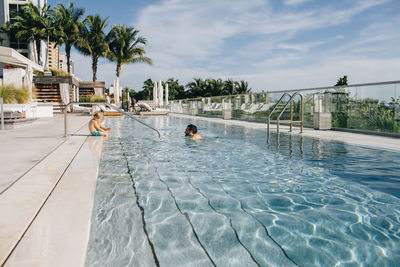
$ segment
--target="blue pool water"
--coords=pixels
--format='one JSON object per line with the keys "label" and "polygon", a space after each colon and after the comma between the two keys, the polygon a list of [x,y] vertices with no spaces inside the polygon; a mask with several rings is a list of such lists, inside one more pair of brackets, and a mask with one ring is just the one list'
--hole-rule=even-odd
{"label": "blue pool water", "polygon": [[[110,137],[104,144],[96,191],[86,266],[313,266],[400,266],[400,153],[372,149],[282,134],[279,147],[274,140],[267,146],[265,131],[236,126],[229,126],[203,121],[195,121],[181,118],[158,117],[145,120],[162,131],[162,141],[158,140],[157,135],[131,119],[112,119],[107,122],[113,129]],[[188,123],[195,123],[205,140],[193,141],[183,136],[184,129]]]}

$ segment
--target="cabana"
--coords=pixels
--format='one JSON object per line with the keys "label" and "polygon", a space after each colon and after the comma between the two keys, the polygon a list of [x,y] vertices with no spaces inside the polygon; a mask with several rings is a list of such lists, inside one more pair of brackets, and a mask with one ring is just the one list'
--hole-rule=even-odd
{"label": "cabana", "polygon": [[2,46],[0,46],[0,62],[17,66],[19,66],[25,69],[25,74],[23,78],[23,84],[27,86],[27,87],[31,89],[30,92],[32,98],[33,72],[35,70],[41,71],[43,72],[44,71],[43,67],[32,61],[27,58],[15,50],[11,48]]}

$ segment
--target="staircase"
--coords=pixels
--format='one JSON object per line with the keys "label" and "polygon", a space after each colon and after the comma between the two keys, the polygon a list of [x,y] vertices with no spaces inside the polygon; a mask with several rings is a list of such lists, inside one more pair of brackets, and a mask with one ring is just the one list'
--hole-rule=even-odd
{"label": "staircase", "polygon": [[[35,85],[34,96],[38,102],[40,102],[49,103],[49,102],[53,103],[53,107],[54,113],[62,113],[65,106],[62,103],[59,86],[59,84],[48,84],[36,83]],[[70,98],[72,98],[72,89],[70,92]]]}

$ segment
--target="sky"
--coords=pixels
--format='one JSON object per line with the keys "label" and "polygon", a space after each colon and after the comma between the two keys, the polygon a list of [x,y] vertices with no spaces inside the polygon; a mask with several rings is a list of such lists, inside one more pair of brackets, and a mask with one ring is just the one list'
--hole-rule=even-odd
{"label": "sky", "polygon": [[[141,90],[145,79],[157,80],[178,79],[181,84],[186,84],[196,78],[230,79],[247,81],[253,92],[332,86],[342,75],[347,75],[350,84],[400,80],[400,0],[253,0],[249,1],[239,0],[116,0],[112,1],[98,0],[75,0],[74,5],[85,9],[85,15],[99,14],[103,17],[109,17],[109,26],[120,24],[134,27],[140,31],[139,35],[147,39],[146,55],[154,61],[154,66],[143,64],[122,65],[121,86]],[[91,59],[73,50],[71,56],[75,63],[75,73],[81,80],[92,80]],[[105,81],[107,87],[112,84],[115,77],[115,63],[102,59],[99,64],[97,77],[99,81]],[[53,6],[60,2],[65,5],[71,1],[47,0]]]}

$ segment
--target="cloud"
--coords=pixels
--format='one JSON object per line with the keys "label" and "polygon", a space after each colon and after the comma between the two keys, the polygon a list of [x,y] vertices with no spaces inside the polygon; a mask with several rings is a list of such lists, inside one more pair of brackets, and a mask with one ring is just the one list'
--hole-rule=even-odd
{"label": "cloud", "polygon": [[302,3],[313,1],[311,0],[285,0],[284,3],[284,4],[289,6],[294,5],[295,5],[304,4]]}
{"label": "cloud", "polygon": [[[142,64],[122,66],[121,85],[140,89],[145,79],[164,80],[173,77],[185,84],[195,77],[208,78],[228,78],[249,80],[250,87],[259,90],[310,87],[333,84],[341,76],[348,74],[351,82],[378,81],[397,77],[394,71],[398,65],[396,61],[400,56],[395,50],[394,44],[399,42],[400,17],[386,17],[386,11],[381,5],[393,3],[388,0],[320,1],[313,1],[307,5],[301,5],[309,0],[285,0],[285,6],[276,7],[276,1],[260,0],[245,1],[239,0],[200,1],[194,0],[164,0],[147,6],[139,12],[136,20],[131,24],[141,30],[140,34],[148,39],[147,55],[154,60],[155,66],[149,66]],[[112,83],[115,76],[115,64],[104,60],[99,67],[98,80],[105,80],[107,85]],[[87,80],[91,79],[90,59],[74,53],[76,70]],[[367,19],[361,16],[372,9],[375,17]]]}
{"label": "cloud", "polygon": [[321,62],[300,68],[280,68],[268,70],[261,72],[236,76],[233,78],[248,80],[251,87],[256,91],[270,91],[288,89],[296,89],[317,87],[324,86],[331,86],[335,84],[338,78],[346,74],[349,78],[349,83],[352,84],[394,80],[398,75],[398,71],[400,68],[400,57],[384,59],[352,58],[343,57],[339,58],[332,56],[326,58]]}

